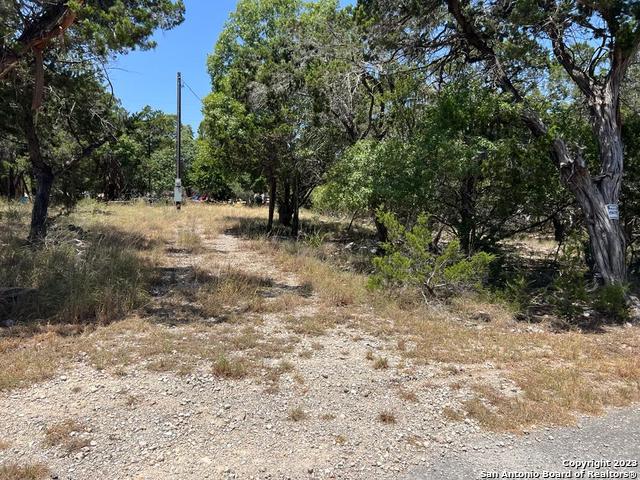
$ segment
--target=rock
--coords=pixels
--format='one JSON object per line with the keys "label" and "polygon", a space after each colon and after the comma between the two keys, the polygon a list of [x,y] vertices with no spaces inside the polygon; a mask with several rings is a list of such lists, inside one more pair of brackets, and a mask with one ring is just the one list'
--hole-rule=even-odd
{"label": "rock", "polygon": [[472,315],[471,318],[473,321],[487,323],[491,322],[491,315],[488,313],[483,311],[479,311]]}

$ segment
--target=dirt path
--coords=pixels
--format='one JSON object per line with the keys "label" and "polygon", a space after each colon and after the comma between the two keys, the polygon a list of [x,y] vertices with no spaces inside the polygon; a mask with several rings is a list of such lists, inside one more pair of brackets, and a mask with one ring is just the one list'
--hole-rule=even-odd
{"label": "dirt path", "polygon": [[[434,478],[447,468],[434,466],[474,451],[480,445],[490,445],[497,437],[485,433],[471,420],[453,422],[442,415],[445,408],[458,405],[460,393],[440,382],[441,368],[429,365],[409,370],[387,342],[342,325],[321,335],[299,335],[293,349],[276,362],[283,369],[278,388],[266,392],[264,378],[223,379],[215,376],[207,365],[200,365],[189,375],[151,372],[137,365],[130,365],[125,375],[119,376],[94,370],[81,354],[72,368],[51,381],[1,395],[0,439],[8,444],[0,453],[0,464],[44,463],[59,480],[112,479],[329,479],[334,478],[372,480],[396,479],[415,471],[409,478]],[[226,265],[249,274],[269,277],[273,282],[267,294],[271,298],[302,287],[297,276],[279,270],[268,258],[248,249],[236,238],[225,234],[204,242],[204,252],[194,256],[168,247],[166,272],[172,283],[158,291],[150,312],[169,316],[166,296],[187,277],[182,272],[202,264],[205,254],[215,259],[219,269]],[[46,428],[70,418],[84,426],[71,436],[83,441],[74,451],[44,444]],[[271,336],[286,334],[285,320],[302,312],[292,311],[281,314],[265,313],[256,318],[256,329]],[[172,325],[174,334],[187,336],[195,333],[189,324]],[[373,368],[370,355],[384,356],[389,364],[382,368]],[[313,297],[301,307],[306,315],[318,308]],[[492,451],[483,447],[477,455]]]}

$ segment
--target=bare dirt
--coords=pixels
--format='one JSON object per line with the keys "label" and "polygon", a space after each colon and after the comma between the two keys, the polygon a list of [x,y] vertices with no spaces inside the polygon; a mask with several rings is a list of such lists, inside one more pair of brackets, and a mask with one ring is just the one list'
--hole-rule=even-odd
{"label": "bare dirt", "polygon": [[[319,336],[302,335],[294,350],[285,357],[295,368],[283,374],[278,389],[267,393],[263,380],[252,376],[238,380],[218,378],[203,364],[187,375],[154,372],[129,364],[126,375],[120,376],[96,370],[80,355],[72,369],[62,372],[52,380],[23,389],[0,394],[0,438],[8,447],[0,452],[0,464],[46,464],[54,477],[61,480],[110,479],[333,479],[464,478],[468,469],[456,477],[454,466],[433,470],[444,461],[472,454],[471,463],[499,450],[506,450],[517,440],[512,436],[498,436],[482,431],[473,420],[452,421],[443,414],[446,408],[459,406],[462,394],[440,381],[443,368],[434,364],[403,370],[403,361],[387,341],[342,325]],[[294,275],[279,270],[268,258],[246,248],[241,240],[229,235],[222,235],[204,244],[205,250],[232,268],[273,279],[272,296],[277,297],[280,292],[303,287]],[[45,445],[46,429],[69,418],[82,423],[83,429],[70,435],[84,440],[80,449],[71,452],[60,446]],[[175,271],[198,264],[202,257],[168,249],[167,265]],[[265,312],[256,328],[271,335],[285,334],[282,315]],[[388,368],[373,368],[367,352],[382,356],[388,360]],[[297,311],[286,312],[288,316],[314,313],[314,297]],[[154,299],[159,310],[167,313],[162,291]],[[179,323],[170,328],[189,336],[191,327]]]}

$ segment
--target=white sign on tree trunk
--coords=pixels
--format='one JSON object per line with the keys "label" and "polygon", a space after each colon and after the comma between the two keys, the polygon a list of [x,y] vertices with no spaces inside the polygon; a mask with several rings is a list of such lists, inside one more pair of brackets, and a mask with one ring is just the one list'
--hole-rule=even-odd
{"label": "white sign on tree trunk", "polygon": [[607,206],[608,216],[610,220],[619,220],[620,217],[619,212],[619,208],[618,204],[608,204]]}

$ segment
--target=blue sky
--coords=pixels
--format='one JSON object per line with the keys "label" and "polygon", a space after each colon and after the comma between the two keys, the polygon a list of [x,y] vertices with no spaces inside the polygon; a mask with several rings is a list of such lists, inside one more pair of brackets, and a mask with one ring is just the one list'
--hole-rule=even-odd
{"label": "blue sky", "polygon": [[[154,51],[134,51],[113,61],[109,66],[109,74],[116,96],[120,98],[124,107],[131,112],[137,111],[148,105],[168,113],[175,113],[176,72],[181,71],[184,80],[200,98],[206,96],[210,90],[210,80],[206,67],[207,56],[212,52],[217,39],[230,13],[235,10],[237,0],[185,0],[186,10],[185,21],[173,30],[165,32],[158,32],[154,37],[158,45]],[[183,92],[183,123],[191,125],[196,130],[202,118],[200,101],[186,87]],[[341,0],[343,4],[351,3],[351,0]]]}

